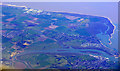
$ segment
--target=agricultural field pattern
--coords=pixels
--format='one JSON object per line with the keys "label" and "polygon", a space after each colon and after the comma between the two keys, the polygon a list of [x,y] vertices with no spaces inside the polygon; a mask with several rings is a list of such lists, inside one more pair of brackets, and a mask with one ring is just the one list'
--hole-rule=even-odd
{"label": "agricultural field pattern", "polygon": [[[114,33],[115,26],[112,23],[108,18],[97,16],[78,14],[74,13],[60,12],[54,12],[41,10],[33,9],[25,7],[20,7],[12,5],[1,5],[0,6],[2,6],[2,14],[0,18],[2,18],[2,29],[2,58],[1,60],[3,65],[8,66],[12,68],[19,69],[116,69],[118,66],[118,61],[117,61],[119,56],[118,52],[112,49],[112,48],[108,46],[112,43],[110,39]],[[102,40],[103,37],[106,43],[104,43]]]}

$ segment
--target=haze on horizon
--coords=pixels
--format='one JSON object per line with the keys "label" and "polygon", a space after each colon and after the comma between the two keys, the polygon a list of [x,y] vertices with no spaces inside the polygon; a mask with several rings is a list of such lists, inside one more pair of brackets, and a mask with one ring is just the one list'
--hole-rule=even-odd
{"label": "haze on horizon", "polygon": [[116,2],[5,2],[2,4],[10,4],[22,6],[26,6],[30,8],[37,9],[39,9],[47,11],[51,11],[66,12],[71,12],[81,14],[93,15],[100,16],[104,16],[110,18],[113,23],[116,24],[118,23],[118,3]]}

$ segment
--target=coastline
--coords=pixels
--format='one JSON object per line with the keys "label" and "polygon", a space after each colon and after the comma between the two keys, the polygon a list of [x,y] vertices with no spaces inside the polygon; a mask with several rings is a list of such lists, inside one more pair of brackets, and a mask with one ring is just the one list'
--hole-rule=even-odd
{"label": "coastline", "polygon": [[[81,13],[73,12],[60,11],[49,11],[47,12],[52,12],[63,13],[76,14],[82,15],[86,15],[87,17],[87,15],[100,17],[107,18],[114,27],[113,31],[110,35],[109,41],[111,42],[108,44],[112,44],[111,39],[112,37],[113,39],[114,30],[115,32],[116,27],[113,23],[111,19],[105,16],[93,15]],[[20,6],[9,4],[4,4],[0,3],[0,5],[4,5],[16,7],[23,7],[27,9],[29,8],[26,6]],[[30,9],[32,9],[31,7]],[[39,10],[38,8],[37,10]],[[34,10],[34,9],[33,8],[33,10]]]}

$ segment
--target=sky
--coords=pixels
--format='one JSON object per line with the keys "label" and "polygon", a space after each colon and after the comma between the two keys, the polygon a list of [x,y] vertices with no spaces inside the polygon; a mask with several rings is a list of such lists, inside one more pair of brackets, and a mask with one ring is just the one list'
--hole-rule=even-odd
{"label": "sky", "polygon": [[0,0],[0,1],[5,2],[118,2],[120,0]]}
{"label": "sky", "polygon": [[102,16],[110,18],[110,19],[113,23],[117,24],[118,20],[118,3],[116,2],[8,2],[6,3],[22,6],[26,6],[30,8],[43,10],[48,11],[52,11],[65,12],[69,12],[81,14],[94,15],[98,16]]}

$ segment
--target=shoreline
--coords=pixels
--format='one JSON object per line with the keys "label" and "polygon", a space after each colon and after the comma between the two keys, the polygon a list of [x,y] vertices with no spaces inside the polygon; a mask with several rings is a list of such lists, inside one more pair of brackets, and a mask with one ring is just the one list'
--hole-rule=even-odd
{"label": "shoreline", "polygon": [[[47,12],[52,12],[63,13],[76,14],[83,15],[87,15],[100,17],[107,18],[113,26],[114,27],[113,31],[110,35],[109,41],[111,42],[108,44],[112,44],[112,43],[110,39],[113,38],[114,30],[115,32],[116,27],[113,23],[111,19],[105,16],[93,15],[81,13],[73,12],[60,11],[49,11]],[[28,7],[26,6],[19,6],[10,4],[6,4],[0,3],[0,5],[4,5],[16,7],[23,7],[28,9]],[[30,9],[32,9],[31,7]],[[37,10],[39,10],[38,8]],[[34,9],[33,8],[33,10],[34,10]]]}

